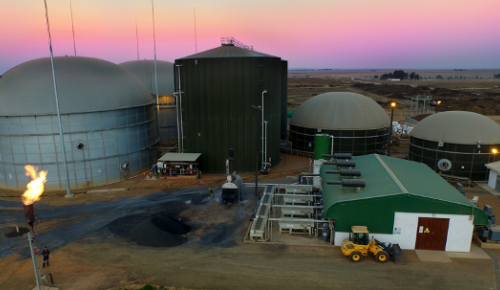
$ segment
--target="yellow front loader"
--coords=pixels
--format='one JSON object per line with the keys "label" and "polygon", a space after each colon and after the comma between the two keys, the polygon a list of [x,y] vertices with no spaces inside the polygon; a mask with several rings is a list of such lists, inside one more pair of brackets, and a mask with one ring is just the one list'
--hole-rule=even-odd
{"label": "yellow front loader", "polygon": [[378,241],[373,238],[369,239],[369,232],[366,226],[352,226],[352,235],[347,239],[343,240],[341,249],[343,254],[349,257],[351,261],[358,262],[362,260],[362,258],[368,256],[368,251],[374,254],[375,258],[378,262],[385,263],[389,258],[389,253],[382,248]]}

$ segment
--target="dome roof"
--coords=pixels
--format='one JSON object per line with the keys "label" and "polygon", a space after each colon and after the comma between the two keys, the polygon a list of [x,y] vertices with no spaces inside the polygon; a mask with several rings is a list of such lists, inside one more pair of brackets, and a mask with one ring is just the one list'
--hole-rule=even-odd
{"label": "dome roof", "polygon": [[[131,73],[125,69],[113,63],[99,59],[82,57],[55,57],[54,61],[61,114],[111,110],[140,106],[153,103],[151,96],[142,83]],[[0,116],[17,116],[52,115],[57,113],[54,92],[54,86],[50,58],[40,58],[23,63],[7,71],[0,79]]]}
{"label": "dome roof", "polygon": [[[144,84],[151,94],[156,96],[155,75],[155,67],[154,60],[137,60],[135,61],[130,61],[118,64],[122,67],[126,69],[136,76],[140,81]],[[170,62],[157,60],[158,86],[158,92],[159,96],[169,96],[173,95],[175,89],[174,84],[174,64]]]}
{"label": "dome roof", "polygon": [[463,111],[447,111],[431,115],[424,119],[417,124],[410,133],[412,137],[437,142],[443,141],[448,143],[470,145],[477,144],[479,140],[483,144],[500,144],[500,125],[487,117],[476,113]]}
{"label": "dome roof", "polygon": [[261,53],[253,50],[250,50],[234,46],[235,45],[222,45],[222,46],[202,52],[184,57],[179,59],[189,59],[212,58],[226,58],[249,57],[268,57],[277,58],[279,57]]}
{"label": "dome roof", "polygon": [[362,130],[383,128],[385,126],[389,126],[390,120],[387,113],[381,106],[371,99],[360,94],[347,92],[333,92],[318,95],[304,102],[295,112],[290,120],[290,124],[301,127],[336,130]]}

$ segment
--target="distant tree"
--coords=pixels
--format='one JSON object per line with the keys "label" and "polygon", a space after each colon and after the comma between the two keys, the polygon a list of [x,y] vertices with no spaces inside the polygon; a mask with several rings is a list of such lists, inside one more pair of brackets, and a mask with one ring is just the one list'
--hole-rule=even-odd
{"label": "distant tree", "polygon": [[374,79],[379,79],[379,77],[380,76],[376,75],[375,74]]}
{"label": "distant tree", "polygon": [[493,78],[498,79],[500,79],[500,73],[498,74],[494,74]]}
{"label": "distant tree", "polygon": [[416,80],[420,80],[420,78],[419,74],[415,74],[414,79]]}
{"label": "distant tree", "polygon": [[404,79],[408,79],[408,73],[406,73],[402,70],[395,70],[393,73],[393,77],[397,79],[404,80]]}
{"label": "distant tree", "polygon": [[411,74],[409,76],[411,80],[415,79],[415,72],[411,72],[413,73],[409,73]]}
{"label": "distant tree", "polygon": [[436,79],[444,79],[442,75],[438,75],[437,74]]}
{"label": "distant tree", "polygon": [[382,80],[386,80],[392,78],[394,78],[393,74],[391,73],[387,74],[383,74],[380,78]]}

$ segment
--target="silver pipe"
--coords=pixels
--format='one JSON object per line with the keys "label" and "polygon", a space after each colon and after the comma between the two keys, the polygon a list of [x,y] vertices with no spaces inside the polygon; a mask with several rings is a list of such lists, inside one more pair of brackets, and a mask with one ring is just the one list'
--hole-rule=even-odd
{"label": "silver pipe", "polygon": [[177,147],[180,153],[180,132],[179,125],[180,127],[179,114],[179,97],[175,92],[174,94],[176,101],[176,109],[177,127],[178,142]]}
{"label": "silver pipe", "polygon": [[33,248],[34,239],[32,236],[31,230],[28,234],[28,239],[30,247],[30,251],[33,263],[35,274],[36,279],[37,287],[38,290],[41,290],[40,281],[39,268],[38,270],[36,258],[34,254],[34,246]]}
{"label": "silver pipe", "polygon": [[184,140],[183,133],[183,127],[182,108],[182,99],[181,80],[180,69],[182,65],[176,65],[178,69],[178,85],[179,89],[177,94],[178,94],[179,99],[180,123],[181,134],[180,147],[180,153],[183,153],[184,150],[183,145],[183,138]]}
{"label": "silver pipe", "polygon": [[333,155],[333,151],[334,141],[334,136],[332,135],[330,135],[330,137],[332,140],[331,149],[331,153],[329,154]]}
{"label": "silver pipe", "polygon": [[152,14],[153,30],[154,50],[154,57],[155,73],[155,77],[156,97],[156,103],[157,111],[156,109],[157,125],[157,135],[160,140],[160,146],[161,144],[161,134],[160,130],[159,105],[158,82],[157,69],[156,46],[155,29],[154,6],[154,0],[151,0],[152,6]]}
{"label": "silver pipe", "polygon": [[264,111],[264,94],[267,93],[267,90],[263,90],[265,91],[262,91],[262,96],[261,105],[262,109],[261,122],[261,143],[262,143],[261,148],[262,152],[261,150],[262,167],[264,167],[265,162],[264,151]]}
{"label": "silver pipe", "polygon": [[74,29],[73,16],[72,5],[72,1],[70,0],[70,8],[71,14],[72,30],[73,39],[74,49],[74,54],[76,58],[76,49],[75,38]]}
{"label": "silver pipe", "polygon": [[268,164],[267,153],[267,147],[268,139],[267,141],[268,133],[267,135],[268,131],[268,121],[263,122],[265,123],[265,148],[264,152],[265,156],[264,158],[266,166]]}
{"label": "silver pipe", "polygon": [[323,220],[309,219],[305,219],[287,218],[268,218],[268,220],[273,221],[291,221],[308,222],[325,222],[328,220]]}
{"label": "silver pipe", "polygon": [[64,162],[66,178],[66,182],[67,192],[65,197],[72,197],[73,195],[70,190],[69,176],[68,169],[66,153],[64,141],[62,122],[61,118],[59,102],[58,95],[56,78],[54,64],[53,53],[51,39],[50,28],[48,14],[48,9],[46,0],[44,0],[47,29],[49,41],[49,46],[53,78],[55,94],[56,107],[57,111],[59,125],[62,150]]}

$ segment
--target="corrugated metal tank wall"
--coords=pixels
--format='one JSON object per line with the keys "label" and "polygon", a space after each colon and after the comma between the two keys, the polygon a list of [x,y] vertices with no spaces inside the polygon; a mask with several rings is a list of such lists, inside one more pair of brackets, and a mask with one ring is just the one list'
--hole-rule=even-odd
{"label": "corrugated metal tank wall", "polygon": [[282,95],[281,106],[282,104],[281,111],[281,140],[287,140],[287,107],[288,99],[287,95],[288,75],[288,65],[287,61],[282,60],[281,63],[281,69]]}
{"label": "corrugated metal tank wall", "polygon": [[[281,59],[277,57],[220,57],[218,58],[183,59],[176,60],[174,65],[182,65],[181,73],[182,99],[182,113],[184,136],[184,152],[194,152],[201,153],[200,164],[204,173],[220,173],[225,172],[225,161],[227,157],[229,148],[234,148],[235,154],[232,169],[238,172],[251,172],[255,170],[256,150],[257,143],[256,134],[258,134],[259,166],[260,167],[261,128],[260,113],[250,106],[260,106],[262,93],[264,89],[268,91],[264,98],[265,102],[265,120],[269,121],[268,130],[268,158],[272,158],[272,166],[278,165],[280,158],[280,148],[282,97],[282,68]],[[177,71],[176,69],[176,90],[178,90]]]}
{"label": "corrugated metal tank wall", "polygon": [[[75,114],[61,114],[62,120],[70,184],[71,189],[84,188],[111,183],[146,171],[154,161],[150,147],[157,143],[154,106],[149,105],[139,107],[109,111]],[[66,186],[66,176],[64,172],[64,162],[59,135],[59,126],[57,116],[41,116],[0,117],[0,188],[12,190],[24,190],[30,180],[25,174],[24,165],[31,164],[48,173],[45,185],[46,190],[64,190]],[[125,162],[129,165],[124,167]]]}

